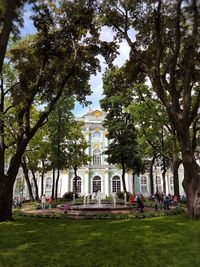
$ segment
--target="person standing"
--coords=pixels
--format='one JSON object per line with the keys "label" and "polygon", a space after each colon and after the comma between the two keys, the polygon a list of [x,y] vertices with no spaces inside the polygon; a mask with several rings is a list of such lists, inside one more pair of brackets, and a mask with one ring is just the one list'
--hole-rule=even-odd
{"label": "person standing", "polygon": [[137,203],[138,205],[137,210],[140,209],[140,212],[143,213],[144,209],[144,201],[143,203],[144,200],[142,195],[140,194],[137,198]]}
{"label": "person standing", "polygon": [[48,200],[48,206],[50,210],[51,208],[52,202],[52,198],[51,196]]}
{"label": "person standing", "polygon": [[42,209],[45,209],[46,203],[46,199],[45,194],[44,194],[41,199],[42,205]]}

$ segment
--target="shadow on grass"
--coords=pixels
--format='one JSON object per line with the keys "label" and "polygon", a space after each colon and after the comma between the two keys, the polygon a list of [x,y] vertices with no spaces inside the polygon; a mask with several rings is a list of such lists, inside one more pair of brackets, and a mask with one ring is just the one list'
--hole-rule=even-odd
{"label": "shadow on grass", "polygon": [[182,216],[171,216],[169,217],[163,217],[138,220],[106,220],[84,221],[32,219],[32,218],[19,218],[14,222],[0,224],[0,267],[11,267],[70,266],[131,266],[166,266],[181,267],[200,266],[200,258],[199,254],[200,246],[200,221],[192,221]]}

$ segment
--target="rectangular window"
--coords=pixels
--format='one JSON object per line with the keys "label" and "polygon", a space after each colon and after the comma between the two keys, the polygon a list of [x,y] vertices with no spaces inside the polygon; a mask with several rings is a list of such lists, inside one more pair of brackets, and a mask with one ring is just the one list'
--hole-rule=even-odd
{"label": "rectangular window", "polygon": [[147,185],[141,185],[141,192],[143,193],[147,193],[148,192]]}
{"label": "rectangular window", "polygon": [[121,186],[120,181],[112,181],[113,194],[114,193],[116,193],[121,191]]}

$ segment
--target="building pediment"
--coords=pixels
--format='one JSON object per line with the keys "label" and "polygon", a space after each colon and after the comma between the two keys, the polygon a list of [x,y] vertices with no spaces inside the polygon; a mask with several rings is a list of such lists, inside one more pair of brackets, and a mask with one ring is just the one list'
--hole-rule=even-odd
{"label": "building pediment", "polygon": [[93,110],[95,111],[91,111],[87,112],[84,116],[83,114],[83,118],[84,118],[90,121],[91,120],[97,120],[101,119],[100,120],[104,119],[105,115],[105,112],[104,112],[100,110]]}

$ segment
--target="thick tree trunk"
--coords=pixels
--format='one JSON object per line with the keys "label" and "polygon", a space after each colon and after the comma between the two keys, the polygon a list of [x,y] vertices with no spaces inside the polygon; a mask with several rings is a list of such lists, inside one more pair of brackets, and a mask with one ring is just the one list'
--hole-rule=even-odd
{"label": "thick tree trunk", "polygon": [[186,193],[187,201],[188,213],[189,217],[197,219],[200,219],[200,167],[197,163],[195,157],[193,149],[191,144],[189,130],[188,133],[185,129],[185,131],[180,131],[179,134],[179,139],[181,148],[182,156],[182,161],[184,168],[184,176],[183,185]]}
{"label": "thick tree trunk", "polygon": [[150,163],[149,173],[150,185],[150,192],[152,196],[155,192],[154,189],[154,185],[153,172],[153,168],[156,158],[157,154],[155,153],[153,156],[153,157]]}
{"label": "thick tree trunk", "polygon": [[34,182],[35,192],[35,200],[38,201],[39,201],[39,197],[38,188],[37,180],[35,174],[36,173],[32,170],[31,169],[32,177]]}
{"label": "thick tree trunk", "polygon": [[127,193],[126,183],[125,180],[125,176],[126,170],[124,162],[122,162],[122,179],[123,189],[124,193]]}
{"label": "thick tree trunk", "polygon": [[196,162],[194,155],[191,151],[186,151],[183,155],[184,176],[184,178],[183,185],[186,193],[187,201],[188,213],[189,217],[193,218],[200,219],[200,168],[198,164]]}
{"label": "thick tree trunk", "polygon": [[29,197],[32,202],[33,200],[34,199],[31,185],[30,181],[29,176],[27,165],[24,156],[22,159],[22,164],[21,164],[23,171],[27,186],[29,194]]}
{"label": "thick tree trunk", "polygon": [[12,209],[13,195],[13,191],[14,183],[16,179],[21,163],[21,159],[24,151],[27,144],[25,141],[24,143],[21,147],[21,150],[18,150],[18,153],[14,155],[11,159],[9,167],[7,173],[7,175],[1,175],[0,178],[0,221],[8,221],[12,220]]}
{"label": "thick tree trunk", "polygon": [[12,217],[12,209],[13,197],[13,193],[14,179],[11,180],[10,177],[6,176],[2,176],[0,180],[0,222],[5,221],[9,221],[13,220]]}
{"label": "thick tree trunk", "polygon": [[56,183],[55,192],[55,199],[57,199],[58,191],[58,184],[60,176],[60,171],[58,168],[57,173]]}

